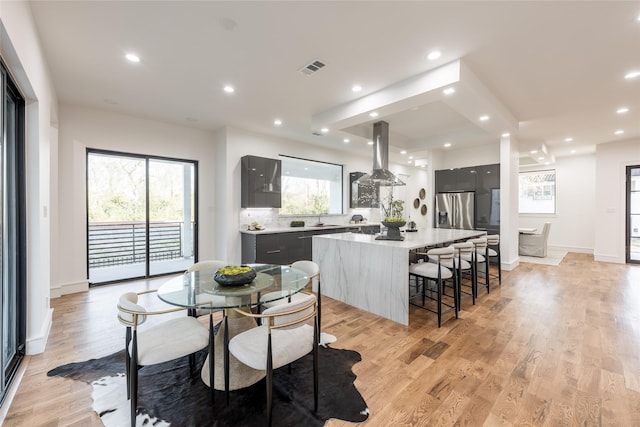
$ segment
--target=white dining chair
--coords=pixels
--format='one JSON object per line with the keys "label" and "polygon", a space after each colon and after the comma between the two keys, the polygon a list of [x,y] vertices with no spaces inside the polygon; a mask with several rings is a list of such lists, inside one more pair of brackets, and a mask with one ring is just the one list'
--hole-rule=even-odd
{"label": "white dining chair", "polygon": [[[261,325],[239,334],[232,338],[228,344],[230,352],[241,362],[254,369],[266,371],[267,425],[272,426],[273,374],[274,370],[298,360],[312,351],[313,354],[314,412],[318,409],[318,344],[319,336],[317,312],[317,298],[312,294],[302,294],[303,298],[268,308],[258,315],[243,310],[235,309],[237,313],[261,320]],[[313,328],[306,323],[313,318]]]}
{"label": "white dining chair", "polygon": [[[190,371],[193,371],[195,362],[194,353],[210,345],[210,332],[195,317],[189,316],[175,317],[157,324],[139,330],[139,326],[146,322],[149,316],[166,314],[184,310],[184,308],[176,308],[154,311],[149,311],[138,303],[140,295],[153,293],[157,290],[149,290],[141,292],[127,292],[120,297],[117,305],[119,322],[126,327],[125,343],[126,357],[127,398],[130,399],[131,427],[135,426],[137,409],[138,367],[158,364],[189,355]],[[210,358],[210,369],[212,369]]]}

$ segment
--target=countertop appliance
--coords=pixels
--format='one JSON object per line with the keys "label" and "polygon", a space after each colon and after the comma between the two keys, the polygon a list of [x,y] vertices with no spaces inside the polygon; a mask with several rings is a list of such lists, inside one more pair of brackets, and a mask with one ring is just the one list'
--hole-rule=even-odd
{"label": "countertop appliance", "polygon": [[436,228],[460,229],[475,230],[475,192],[451,192],[449,193],[438,193],[436,196],[436,206],[435,210],[436,218]]}

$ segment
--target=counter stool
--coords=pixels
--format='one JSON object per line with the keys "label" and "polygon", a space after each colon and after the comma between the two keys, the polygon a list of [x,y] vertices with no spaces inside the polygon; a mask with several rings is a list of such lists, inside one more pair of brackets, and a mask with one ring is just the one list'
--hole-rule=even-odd
{"label": "counter stool", "polygon": [[501,267],[500,244],[500,236],[497,234],[493,235],[487,235],[487,257],[490,263],[493,258],[497,266],[498,271],[497,275],[491,275],[491,277],[499,279],[498,280],[499,285],[501,285]]}
{"label": "counter stool", "polygon": [[[475,248],[474,257],[476,261],[472,263],[475,271],[476,289],[476,298],[477,296],[477,290],[479,283],[480,271],[483,271],[484,283],[488,294],[490,291],[490,281],[487,254],[487,237],[480,237],[478,238],[469,239],[467,242],[474,244]],[[482,269],[478,268],[480,264],[482,264]]]}
{"label": "counter stool", "polygon": [[[471,297],[474,306],[477,293],[477,282],[473,266],[475,261],[474,257],[475,251],[475,245],[470,242],[464,242],[462,243],[456,243],[451,246],[454,248],[454,258],[456,266],[456,272],[458,276],[457,282],[458,284],[458,307],[461,308],[461,302],[462,294],[464,294]],[[463,273],[467,272],[469,279],[465,285],[463,281]],[[464,291],[464,287],[468,287],[468,291]]]}
{"label": "counter stool", "polygon": [[[458,292],[455,277],[450,269],[441,264],[444,262],[449,262],[453,264],[454,250],[452,247],[430,249],[426,252],[415,252],[415,254],[428,256],[430,260],[434,260],[434,262],[424,262],[410,265],[409,270],[409,275],[415,277],[416,287],[419,286],[419,279],[422,283],[422,304],[413,303],[414,299],[420,297],[419,293],[410,298],[411,304],[437,314],[438,327],[441,327],[441,322],[443,311],[443,306],[448,307],[448,311],[453,310],[457,319],[458,317]],[[453,295],[448,295],[445,291],[444,280],[453,279]],[[429,307],[426,301],[428,299],[436,301],[436,310]],[[434,282],[435,288],[428,289],[430,295],[427,295],[427,280]],[[443,296],[452,301],[448,303],[443,301]]]}

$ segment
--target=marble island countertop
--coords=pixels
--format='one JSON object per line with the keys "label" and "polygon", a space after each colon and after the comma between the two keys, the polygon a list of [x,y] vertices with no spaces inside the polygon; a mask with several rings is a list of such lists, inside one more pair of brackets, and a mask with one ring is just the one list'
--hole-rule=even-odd
{"label": "marble island countertop", "polygon": [[331,239],[390,247],[400,248],[410,250],[469,238],[476,237],[486,233],[481,231],[434,228],[428,228],[409,233],[405,232],[400,233],[405,237],[403,241],[385,240],[376,240],[376,235],[372,235],[349,233],[339,233],[315,236],[316,238]]}
{"label": "marble island countertop", "polygon": [[308,231],[331,230],[335,230],[371,226],[379,226],[379,223],[372,223],[339,224],[327,224],[320,226],[306,225],[302,227],[280,226],[268,226],[261,230],[254,230],[240,229],[239,232],[246,234],[271,234],[293,232]]}

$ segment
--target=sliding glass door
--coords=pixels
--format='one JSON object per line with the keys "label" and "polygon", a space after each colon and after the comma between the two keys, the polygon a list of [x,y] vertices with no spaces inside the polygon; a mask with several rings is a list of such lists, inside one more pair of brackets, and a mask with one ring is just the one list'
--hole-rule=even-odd
{"label": "sliding glass door", "polygon": [[94,150],[87,150],[87,201],[88,223],[87,242],[89,283],[98,284],[183,271],[194,262],[196,254],[196,184],[197,162]]}
{"label": "sliding glass door", "polygon": [[26,336],[26,236],[25,179],[25,135],[24,131],[25,113],[25,103],[17,88],[12,82],[2,63],[0,61],[0,92],[2,100],[0,104],[0,175],[0,340],[2,347],[0,354],[0,402],[4,397],[9,385],[24,355]]}
{"label": "sliding glass door", "polygon": [[640,165],[627,167],[626,172],[626,190],[627,194],[626,225],[626,259],[627,263],[640,263]]}

